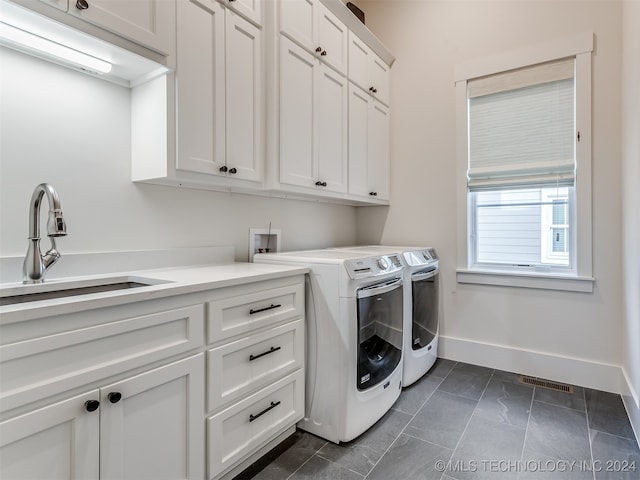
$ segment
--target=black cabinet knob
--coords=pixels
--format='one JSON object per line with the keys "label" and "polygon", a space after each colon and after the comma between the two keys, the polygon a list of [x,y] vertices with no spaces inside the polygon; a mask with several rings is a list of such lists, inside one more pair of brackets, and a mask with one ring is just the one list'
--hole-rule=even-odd
{"label": "black cabinet knob", "polygon": [[87,1],[85,0],[77,0],[76,3],[76,8],[80,10],[85,10],[89,8],[89,5]]}
{"label": "black cabinet knob", "polygon": [[99,407],[101,403],[97,400],[87,400],[84,405],[87,412],[92,412],[96,411]]}
{"label": "black cabinet knob", "polygon": [[119,392],[110,392],[108,395],[108,399],[110,403],[114,404],[118,403],[121,399],[122,398],[122,394]]}
{"label": "black cabinet knob", "polygon": [[321,56],[326,56],[327,54],[326,50],[324,50],[321,52]]}
{"label": "black cabinet knob", "polygon": [[378,194],[376,193],[378,192],[373,191],[369,192],[369,195],[373,196],[377,196]]}
{"label": "black cabinet knob", "polygon": [[235,167],[230,169],[229,168],[229,173],[231,174],[235,174],[237,173],[237,169]]}
{"label": "black cabinet knob", "polygon": [[226,165],[219,167],[219,171],[225,173],[229,170],[228,169]]}
{"label": "black cabinet knob", "polygon": [[322,47],[319,46],[314,50],[318,53],[322,52]]}
{"label": "black cabinet knob", "polygon": [[314,184],[317,186],[327,187],[327,183],[326,182],[318,181]]}

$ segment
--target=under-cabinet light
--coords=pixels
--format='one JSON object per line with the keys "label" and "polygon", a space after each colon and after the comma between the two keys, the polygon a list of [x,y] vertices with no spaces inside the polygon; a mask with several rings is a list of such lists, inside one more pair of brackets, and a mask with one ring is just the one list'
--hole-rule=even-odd
{"label": "under-cabinet light", "polygon": [[0,22],[0,39],[3,44],[11,48],[18,49],[37,56],[45,56],[57,61],[76,66],[86,70],[101,74],[105,74],[110,72],[112,68],[111,63],[100,59],[66,46],[27,31],[4,22]]}

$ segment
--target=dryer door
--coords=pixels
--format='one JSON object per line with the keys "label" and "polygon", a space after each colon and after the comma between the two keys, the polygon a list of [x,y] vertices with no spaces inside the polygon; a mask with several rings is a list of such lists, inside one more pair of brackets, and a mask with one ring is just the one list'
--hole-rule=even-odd
{"label": "dryer door", "polygon": [[413,302],[412,307],[412,350],[418,350],[429,345],[438,333],[438,312],[439,290],[439,270],[435,268],[428,270],[414,273],[412,276],[412,298]]}
{"label": "dryer door", "polygon": [[392,280],[358,289],[357,294],[358,350],[358,364],[357,387],[360,391],[368,389],[378,384],[384,380],[393,372],[400,362],[402,357],[402,322],[403,309],[402,280],[397,277]]}

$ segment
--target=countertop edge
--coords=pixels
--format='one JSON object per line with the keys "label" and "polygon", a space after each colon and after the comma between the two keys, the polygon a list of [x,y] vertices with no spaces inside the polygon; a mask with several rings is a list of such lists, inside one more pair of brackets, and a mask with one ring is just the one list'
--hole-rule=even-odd
{"label": "countertop edge", "polygon": [[[160,283],[139,288],[99,293],[10,305],[0,307],[0,325],[91,310],[194,293],[257,282],[289,277],[308,273],[309,268],[283,265],[243,263],[236,263],[207,265],[195,265],[158,269],[141,270],[104,275],[103,278],[116,277],[142,277],[160,281]],[[82,277],[73,277],[73,280],[82,280]],[[0,288],[10,286],[10,284],[3,284]],[[86,278],[96,277],[93,275]]]}

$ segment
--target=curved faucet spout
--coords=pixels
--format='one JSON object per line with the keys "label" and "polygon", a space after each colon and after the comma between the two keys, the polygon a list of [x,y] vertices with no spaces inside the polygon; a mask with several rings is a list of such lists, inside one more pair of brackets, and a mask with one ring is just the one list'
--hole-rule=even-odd
{"label": "curved faucet spout", "polygon": [[[58,194],[52,186],[46,183],[42,183],[35,188],[31,198],[29,213],[29,243],[23,266],[23,283],[42,283],[46,272],[61,256],[56,247],[54,238],[67,235],[66,224],[63,217]],[[49,213],[47,225],[47,234],[50,238],[52,248],[42,255],[40,248],[40,210],[42,199],[45,194],[49,205]]]}

